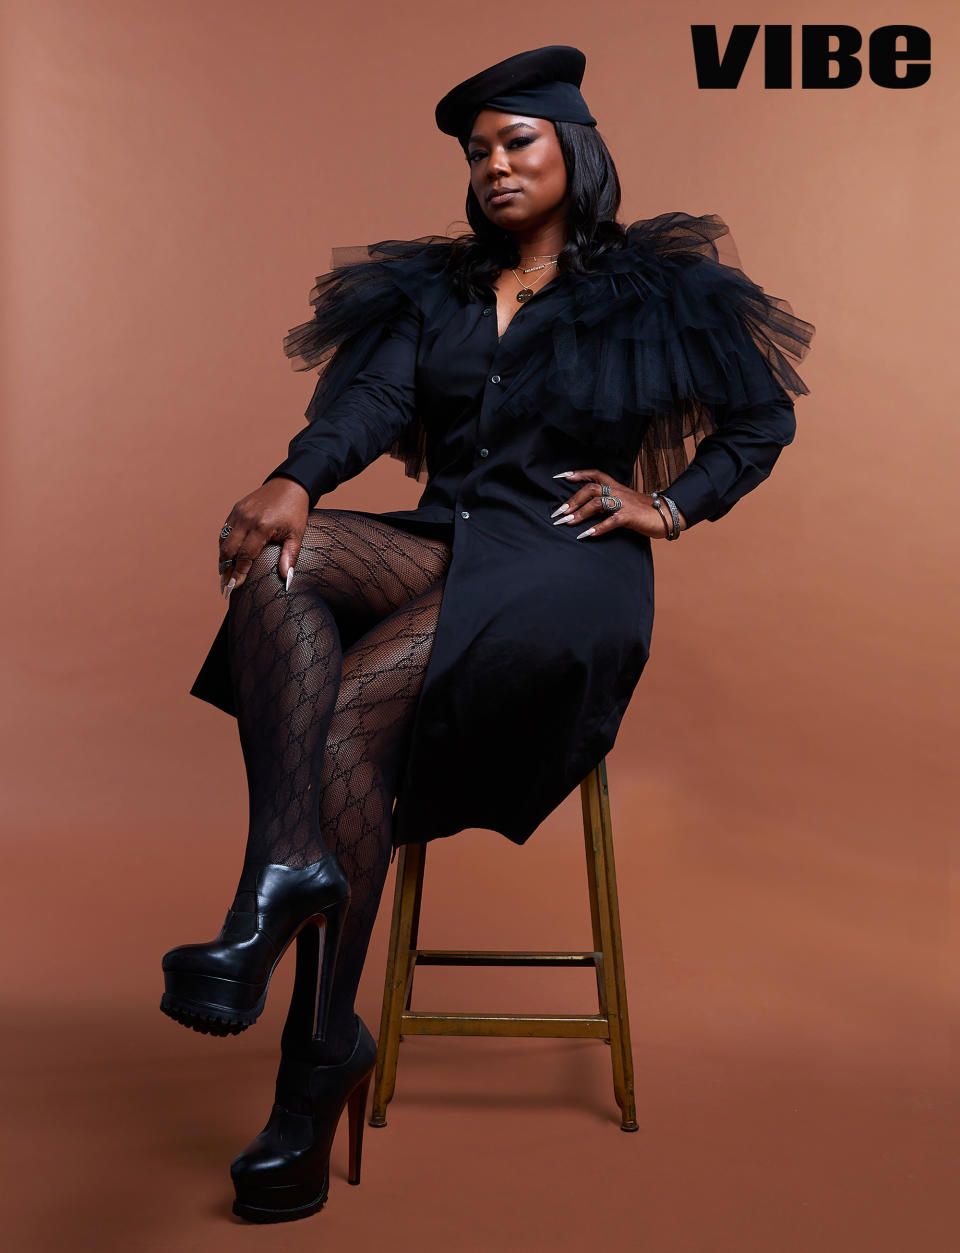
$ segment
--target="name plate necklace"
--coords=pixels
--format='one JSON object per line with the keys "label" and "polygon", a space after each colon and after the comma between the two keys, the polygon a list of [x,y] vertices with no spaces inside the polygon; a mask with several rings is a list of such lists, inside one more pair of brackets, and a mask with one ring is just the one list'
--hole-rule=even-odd
{"label": "name plate necklace", "polygon": [[[511,270],[518,282],[520,289],[516,296],[517,301],[522,303],[528,300],[534,293],[535,284],[524,283],[515,269]],[[553,259],[545,260],[543,264],[523,268],[521,273],[525,274],[539,270],[545,271],[555,264],[559,254],[545,254]],[[542,256],[533,256],[530,260],[543,260]],[[540,282],[540,279],[534,281]]]}

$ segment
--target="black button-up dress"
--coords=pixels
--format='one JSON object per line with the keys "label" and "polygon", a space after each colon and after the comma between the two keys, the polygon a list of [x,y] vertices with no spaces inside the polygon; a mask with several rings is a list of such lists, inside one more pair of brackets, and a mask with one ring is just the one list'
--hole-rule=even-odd
{"label": "black button-up dress", "polygon": [[[656,385],[649,363],[640,371],[638,333],[661,368],[684,317],[710,323],[708,304],[676,297],[684,275],[699,268],[664,249],[663,222],[699,223],[720,221],[665,215],[633,226],[636,256],[617,258],[635,291],[627,297],[608,271],[603,287],[573,275],[558,275],[519,308],[499,339],[493,288],[474,299],[458,295],[437,261],[445,246],[434,237],[416,265],[397,257],[385,264],[396,299],[391,314],[351,359],[349,341],[340,356],[348,363],[325,400],[320,385],[286,459],[267,478],[285,474],[305,486],[312,504],[388,450],[428,477],[417,508],[369,514],[384,522],[444,536],[453,545],[433,647],[417,706],[394,811],[394,845],[449,836],[467,828],[488,828],[521,845],[610,749],[650,652],[654,612],[654,572],[650,538],[624,527],[596,537],[576,538],[590,523],[555,525],[551,514],[578,486],[555,476],[563,470],[597,468],[629,486],[656,461],[668,468],[684,464],[676,433],[698,439],[696,454],[684,469],[660,482],[691,524],[718,518],[766,476],[795,429],[793,404],[783,387],[807,391],[772,344],[791,350],[814,329],[768,298],[753,307],[777,311],[780,337],[765,327],[737,338],[749,321],[734,302],[726,310],[728,343],[711,330],[711,367],[688,365],[705,332],[688,330],[682,356],[698,386],[684,389],[680,370]],[[224,623],[190,692],[233,714]],[[605,363],[598,359],[611,335],[633,356]],[[620,406],[596,384],[604,365]],[[315,362],[294,332],[286,347]],[[658,248],[650,244],[650,223],[659,223]],[[762,291],[734,270],[751,296]],[[725,268],[700,252],[715,276]],[[638,326],[637,312],[651,304],[645,324]],[[725,388],[711,395],[708,374]],[[664,332],[664,300],[672,318]],[[792,344],[781,333],[789,318]]]}

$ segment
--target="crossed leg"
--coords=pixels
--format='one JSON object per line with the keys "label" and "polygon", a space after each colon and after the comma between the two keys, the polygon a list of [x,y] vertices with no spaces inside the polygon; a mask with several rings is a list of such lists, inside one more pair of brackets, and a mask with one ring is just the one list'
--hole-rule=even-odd
{"label": "crossed leg", "polygon": [[351,884],[351,903],[343,930],[325,1041],[321,1046],[303,1034],[294,1002],[284,1032],[284,1048],[295,1048],[305,1060],[335,1062],[349,1053],[355,1038],[354,999],[387,872],[392,839],[392,805],[415,708],[431,652],[451,550],[443,539],[415,534],[346,510],[311,509],[290,593],[286,593],[276,571],[279,544],[266,545],[229,603],[231,665],[237,702],[237,720],[248,780],[250,821],[244,867],[233,908],[251,908],[250,884],[258,865],[271,861],[306,866],[333,850]]}

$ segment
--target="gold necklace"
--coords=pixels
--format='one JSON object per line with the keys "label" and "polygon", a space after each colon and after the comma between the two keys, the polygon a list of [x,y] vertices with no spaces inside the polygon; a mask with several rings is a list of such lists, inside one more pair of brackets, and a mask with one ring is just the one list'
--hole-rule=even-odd
{"label": "gold necklace", "polygon": [[[517,301],[522,303],[528,300],[534,293],[534,284],[524,284],[523,280],[519,277],[516,270],[511,268],[511,271],[518,282],[520,289],[516,296]],[[551,265],[555,265],[557,261],[552,261],[541,267],[531,267],[534,269],[541,269],[546,270]],[[534,281],[539,283],[539,279]],[[530,271],[523,271],[526,273]]]}
{"label": "gold necklace", "polygon": [[523,267],[524,258],[520,259],[521,269],[523,273],[528,273],[538,269],[546,268],[546,264],[556,260],[560,254],[535,254],[526,260],[545,260],[545,264],[538,266]]}

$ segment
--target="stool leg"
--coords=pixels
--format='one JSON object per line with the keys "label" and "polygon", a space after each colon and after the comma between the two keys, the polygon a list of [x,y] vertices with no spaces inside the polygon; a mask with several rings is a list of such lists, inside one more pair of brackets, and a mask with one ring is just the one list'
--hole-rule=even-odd
{"label": "stool leg", "polygon": [[[409,948],[411,953],[418,948],[419,929],[426,850],[424,843],[422,854],[416,858],[415,869],[415,879]],[[416,972],[416,964],[414,963],[408,977],[405,1009],[409,1010],[411,1006],[413,985]],[[404,1039],[401,1033],[400,1040]]]}
{"label": "stool leg", "polygon": [[592,871],[592,881],[596,886],[602,959],[602,975],[610,1035],[614,1093],[621,1112],[621,1128],[626,1131],[638,1130],[635,1100],[632,1058],[613,845],[605,762],[601,762],[586,780],[587,794],[584,798],[585,825],[588,847],[587,855]]}
{"label": "stool leg", "polygon": [[411,939],[414,917],[419,913],[418,885],[422,883],[422,868],[425,857],[426,843],[413,843],[400,846],[397,867],[392,916],[381,1017],[370,1126],[386,1126],[386,1106],[394,1096],[400,1037],[401,1018],[410,975],[411,957]]}
{"label": "stool leg", "polygon": [[581,784],[581,796],[583,812],[583,824],[586,848],[586,863],[593,949],[600,956],[594,967],[597,985],[598,1012],[605,1017],[608,1013],[606,991],[602,970],[603,947],[599,904],[600,892],[598,886],[595,858],[593,854],[593,798],[597,788],[594,771]]}

